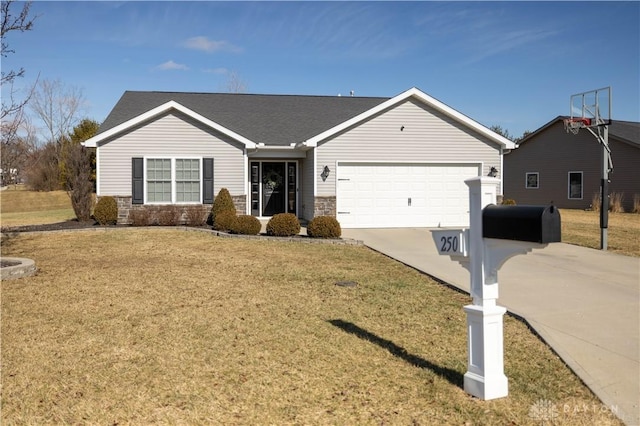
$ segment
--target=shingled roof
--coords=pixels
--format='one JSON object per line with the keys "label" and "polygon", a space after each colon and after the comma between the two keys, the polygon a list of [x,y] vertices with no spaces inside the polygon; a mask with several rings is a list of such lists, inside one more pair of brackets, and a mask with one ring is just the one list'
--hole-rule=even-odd
{"label": "shingled roof", "polygon": [[628,121],[613,120],[609,128],[609,134],[619,139],[635,146],[640,147],[640,123]]}
{"label": "shingled roof", "polygon": [[168,102],[173,101],[234,132],[254,142],[269,145],[287,146],[293,143],[300,143],[356,116],[390,99],[389,98],[369,97],[277,95],[205,93],[126,91],[100,127],[98,135]]}
{"label": "shingled roof", "polygon": [[[616,120],[611,120],[611,124],[609,124],[609,136],[637,147],[640,147],[640,123],[636,122]],[[561,115],[550,121],[525,137],[517,144],[519,146],[533,139],[533,137],[553,125],[570,117]]]}

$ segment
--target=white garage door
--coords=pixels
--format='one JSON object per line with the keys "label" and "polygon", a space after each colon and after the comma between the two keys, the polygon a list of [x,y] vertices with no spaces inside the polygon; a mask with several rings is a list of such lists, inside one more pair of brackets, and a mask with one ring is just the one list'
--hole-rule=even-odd
{"label": "white garage door", "polygon": [[362,163],[339,163],[337,173],[337,218],[343,228],[375,228],[468,226],[469,217],[468,187],[464,184],[464,180],[479,175],[479,165],[459,164],[396,164]]}

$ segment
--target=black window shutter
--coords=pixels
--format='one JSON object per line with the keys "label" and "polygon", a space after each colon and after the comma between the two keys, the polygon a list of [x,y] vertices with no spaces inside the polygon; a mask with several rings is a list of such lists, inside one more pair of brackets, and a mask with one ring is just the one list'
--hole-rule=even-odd
{"label": "black window shutter", "polygon": [[214,198],[214,192],[213,188],[214,178],[214,158],[203,158],[203,181],[202,185],[203,195],[203,204],[213,204]]}
{"label": "black window shutter", "polygon": [[144,179],[143,158],[132,158],[132,204],[144,204]]}

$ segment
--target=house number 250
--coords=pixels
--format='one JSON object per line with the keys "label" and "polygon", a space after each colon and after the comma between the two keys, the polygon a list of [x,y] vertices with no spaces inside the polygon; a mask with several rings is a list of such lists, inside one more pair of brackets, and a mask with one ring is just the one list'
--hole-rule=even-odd
{"label": "house number 250", "polygon": [[459,244],[457,236],[443,236],[440,238],[440,242],[442,243],[440,251],[443,252],[452,252],[450,251],[457,252],[458,250],[458,244]]}

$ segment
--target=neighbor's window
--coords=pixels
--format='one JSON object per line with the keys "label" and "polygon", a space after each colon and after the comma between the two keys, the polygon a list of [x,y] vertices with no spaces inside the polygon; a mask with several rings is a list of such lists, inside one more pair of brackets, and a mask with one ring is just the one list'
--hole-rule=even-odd
{"label": "neighbor's window", "polygon": [[201,199],[200,191],[201,189],[201,170],[200,159],[156,159],[150,158],[146,160],[146,202],[151,203],[190,203],[194,202],[199,203]]}
{"label": "neighbor's window", "polygon": [[196,159],[176,159],[176,202],[200,202],[200,160]]}
{"label": "neighbor's window", "polygon": [[539,187],[539,173],[537,172],[527,172],[526,175],[526,189],[538,189]]}
{"label": "neighbor's window", "polygon": [[583,199],[583,172],[568,172],[568,199]]}
{"label": "neighbor's window", "polygon": [[172,202],[171,196],[172,194],[171,187],[171,159],[147,159],[147,202]]}

